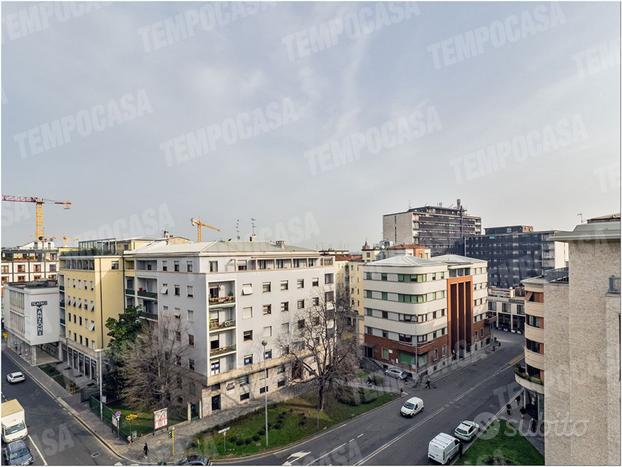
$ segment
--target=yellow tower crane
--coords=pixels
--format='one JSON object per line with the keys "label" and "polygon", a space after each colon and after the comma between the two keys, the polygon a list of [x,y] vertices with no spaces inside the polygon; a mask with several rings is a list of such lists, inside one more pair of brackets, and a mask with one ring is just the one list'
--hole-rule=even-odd
{"label": "yellow tower crane", "polygon": [[202,240],[202,229],[203,227],[216,231],[220,232],[220,229],[216,227],[212,226],[201,221],[200,219],[196,218],[191,218],[191,223],[192,225],[197,227],[197,242],[201,242]]}
{"label": "yellow tower crane", "polygon": [[36,240],[43,240],[44,236],[44,230],[43,207],[44,203],[62,205],[64,209],[68,209],[72,206],[72,201],[60,201],[47,199],[39,197],[28,197],[8,195],[2,195],[2,201],[17,202],[26,202],[35,203],[36,209]]}

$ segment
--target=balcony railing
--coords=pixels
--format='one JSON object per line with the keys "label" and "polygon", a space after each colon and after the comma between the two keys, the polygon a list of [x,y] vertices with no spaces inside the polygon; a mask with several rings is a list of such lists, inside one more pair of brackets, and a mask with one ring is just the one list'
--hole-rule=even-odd
{"label": "balcony railing", "polygon": [[209,300],[209,304],[212,305],[231,303],[235,301],[235,297],[233,296],[225,296],[223,297],[210,297]]}
{"label": "balcony railing", "polygon": [[135,290],[130,288],[126,288],[125,290],[125,294],[128,295],[133,295],[135,294]]}
{"label": "balcony railing", "polygon": [[560,268],[549,270],[544,273],[544,277],[546,281],[551,282],[563,282],[568,283],[569,271],[567,267],[563,268]]}
{"label": "balcony railing", "polygon": [[210,331],[227,328],[236,326],[236,322],[234,319],[230,320],[226,320],[221,322],[220,323],[218,319],[211,319],[209,327]]}
{"label": "balcony railing", "polygon": [[608,293],[616,294],[620,294],[621,290],[621,277],[612,276],[610,277],[609,278],[609,286]]}
{"label": "balcony railing", "polygon": [[235,345],[229,345],[231,346],[219,347],[221,348],[211,349],[210,352],[210,356],[215,356],[235,351],[236,347]]}
{"label": "balcony railing", "polygon": [[153,299],[157,299],[157,293],[153,292],[143,291],[145,290],[139,290],[137,293],[139,297],[149,298]]}
{"label": "balcony railing", "polygon": [[157,312],[155,313],[148,312],[143,310],[143,311],[140,312],[140,316],[147,319],[154,320],[158,320],[158,316]]}
{"label": "balcony railing", "polygon": [[537,384],[543,385],[543,381],[538,377],[532,376],[527,373],[524,367],[520,365],[516,365],[514,369],[515,374],[522,378]]}

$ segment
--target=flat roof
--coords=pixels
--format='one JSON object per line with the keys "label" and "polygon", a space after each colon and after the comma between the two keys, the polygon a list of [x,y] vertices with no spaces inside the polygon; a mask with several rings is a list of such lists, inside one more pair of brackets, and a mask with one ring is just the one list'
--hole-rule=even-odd
{"label": "flat roof", "polygon": [[253,241],[214,241],[212,242],[198,242],[179,244],[170,244],[160,243],[147,245],[128,252],[129,255],[164,255],[187,254],[232,253],[230,254],[243,253],[299,253],[319,255],[318,251],[302,247],[284,244],[280,246],[274,243]]}
{"label": "flat roof", "polygon": [[552,239],[556,241],[579,241],[614,240],[621,240],[620,229],[621,225],[619,219],[618,221],[608,222],[596,222],[577,225],[572,232],[556,232]]}

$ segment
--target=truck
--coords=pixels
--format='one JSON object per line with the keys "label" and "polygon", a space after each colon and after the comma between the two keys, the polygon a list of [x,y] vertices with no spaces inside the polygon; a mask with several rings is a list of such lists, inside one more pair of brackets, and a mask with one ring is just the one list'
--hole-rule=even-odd
{"label": "truck", "polygon": [[13,441],[27,437],[28,433],[25,418],[25,411],[16,398],[2,403],[1,408],[1,426],[2,432],[1,436],[4,443],[9,443]]}

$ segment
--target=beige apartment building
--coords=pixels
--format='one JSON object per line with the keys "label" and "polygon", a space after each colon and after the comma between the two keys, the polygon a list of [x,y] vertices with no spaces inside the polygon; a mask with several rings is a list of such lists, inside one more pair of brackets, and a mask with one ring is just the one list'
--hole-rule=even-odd
{"label": "beige apartment building", "polygon": [[569,267],[547,272],[543,277],[524,280],[526,294],[525,367],[517,370],[516,380],[526,390],[527,404],[537,400],[539,413],[544,415],[545,461],[546,465],[620,465],[620,219],[618,214],[589,220],[586,224],[580,224],[571,232],[557,232],[554,240],[567,242],[569,246]]}

